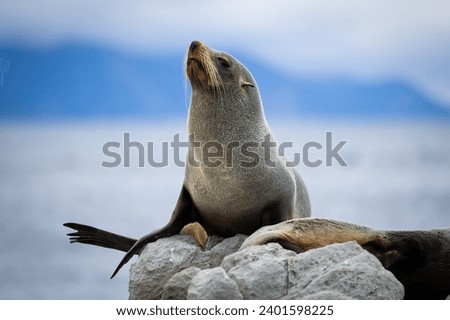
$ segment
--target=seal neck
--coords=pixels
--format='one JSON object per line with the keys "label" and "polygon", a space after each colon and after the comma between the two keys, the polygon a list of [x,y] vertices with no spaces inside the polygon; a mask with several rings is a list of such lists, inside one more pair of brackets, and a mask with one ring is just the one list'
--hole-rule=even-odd
{"label": "seal neck", "polygon": [[205,142],[212,141],[217,141],[221,143],[228,143],[236,140],[243,141],[241,140],[257,141],[266,134],[271,132],[265,119],[261,102],[259,96],[240,94],[230,94],[225,91],[222,95],[216,94],[207,94],[193,90],[189,112],[188,123],[188,135],[194,134],[197,141]]}

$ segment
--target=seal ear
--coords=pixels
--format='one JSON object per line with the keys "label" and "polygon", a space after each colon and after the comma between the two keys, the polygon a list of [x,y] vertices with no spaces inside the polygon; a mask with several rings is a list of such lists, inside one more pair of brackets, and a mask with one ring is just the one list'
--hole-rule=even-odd
{"label": "seal ear", "polygon": [[243,87],[247,86],[254,87],[254,85],[250,82],[242,78],[240,78],[239,83],[240,81],[240,86]]}

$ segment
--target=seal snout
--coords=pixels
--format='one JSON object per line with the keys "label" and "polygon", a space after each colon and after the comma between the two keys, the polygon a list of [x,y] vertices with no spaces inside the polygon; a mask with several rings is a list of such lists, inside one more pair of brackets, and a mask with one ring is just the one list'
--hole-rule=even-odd
{"label": "seal snout", "polygon": [[203,42],[196,40],[190,44],[187,56],[186,67],[186,72],[192,85],[199,87],[203,87],[218,88],[220,84],[220,78],[211,57],[214,53]]}
{"label": "seal snout", "polygon": [[197,40],[194,41],[190,44],[189,51],[191,51],[191,52],[196,50],[196,49],[202,45],[204,45],[203,43]]}

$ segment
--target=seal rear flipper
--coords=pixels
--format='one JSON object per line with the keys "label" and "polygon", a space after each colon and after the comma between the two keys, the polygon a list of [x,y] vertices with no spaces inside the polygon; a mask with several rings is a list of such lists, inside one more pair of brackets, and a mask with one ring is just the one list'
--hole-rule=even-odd
{"label": "seal rear flipper", "polygon": [[122,267],[124,265],[136,254],[140,253],[140,252],[146,244],[153,242],[160,238],[167,237],[177,234],[188,224],[193,222],[197,222],[198,218],[196,214],[196,210],[191,197],[187,189],[183,186],[175,208],[172,214],[172,216],[168,224],[164,227],[140,238],[129,250],[125,255],[113,273],[111,279],[115,276]]}
{"label": "seal rear flipper", "polygon": [[86,225],[75,223],[65,223],[64,226],[73,229],[77,231],[70,233],[66,234],[70,237],[70,243],[81,243],[99,246],[103,247],[122,251],[127,252],[134,245],[137,240],[99,229]]}

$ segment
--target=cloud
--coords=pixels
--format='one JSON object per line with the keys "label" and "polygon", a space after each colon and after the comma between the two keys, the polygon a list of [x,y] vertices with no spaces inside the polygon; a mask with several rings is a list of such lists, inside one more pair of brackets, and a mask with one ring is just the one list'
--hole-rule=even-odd
{"label": "cloud", "polygon": [[42,0],[38,2],[13,0],[0,2],[0,41],[15,42],[28,45],[49,46],[66,41],[81,41],[110,46],[121,50],[145,53],[163,53],[173,51],[184,51],[191,40],[200,39],[213,47],[230,51],[243,52],[286,71],[310,77],[332,77],[337,76],[352,77],[368,81],[391,79],[407,80],[433,98],[450,106],[450,21],[450,3],[446,0],[398,0],[358,1],[354,0],[338,1],[319,0],[299,1],[249,1],[235,0],[218,2],[208,1],[92,1],[83,0],[73,1]]}

